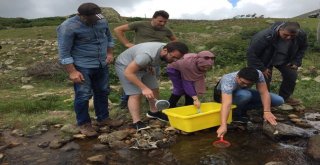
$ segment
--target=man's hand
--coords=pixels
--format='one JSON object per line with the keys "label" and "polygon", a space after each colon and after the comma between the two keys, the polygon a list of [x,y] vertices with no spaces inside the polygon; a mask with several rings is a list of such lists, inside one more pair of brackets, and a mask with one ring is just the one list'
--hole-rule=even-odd
{"label": "man's hand", "polygon": [[216,132],[217,132],[217,137],[219,138],[224,136],[227,132],[227,125],[220,125],[220,126]]}
{"label": "man's hand", "polygon": [[269,69],[267,69],[262,72],[265,77],[269,79],[271,76],[271,70]]}
{"label": "man's hand", "polygon": [[69,75],[69,79],[74,83],[83,83],[85,80],[81,72],[77,71],[73,71],[75,72],[71,72]]}
{"label": "man's hand", "polygon": [[267,111],[265,111],[263,115],[263,118],[268,121],[271,125],[277,125],[276,118],[271,112]]}
{"label": "man's hand", "polygon": [[148,99],[154,99],[155,98],[153,92],[153,91],[148,88],[144,88],[146,89],[142,89],[142,94]]}
{"label": "man's hand", "polygon": [[114,60],[113,55],[107,55],[106,59],[106,63],[109,64],[111,64],[113,61]]}

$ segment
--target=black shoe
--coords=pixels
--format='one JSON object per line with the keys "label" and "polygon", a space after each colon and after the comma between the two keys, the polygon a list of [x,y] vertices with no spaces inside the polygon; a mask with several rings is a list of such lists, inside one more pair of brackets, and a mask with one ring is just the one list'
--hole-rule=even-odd
{"label": "black shoe", "polygon": [[165,122],[168,122],[168,119],[167,115],[163,114],[165,113],[159,112],[159,111],[154,113],[150,111],[148,111],[146,115],[146,116],[150,118],[154,118]]}
{"label": "black shoe", "polygon": [[120,105],[119,105],[121,109],[128,109],[128,105],[127,101],[121,101]]}
{"label": "black shoe", "polygon": [[138,131],[145,130],[146,129],[150,129],[150,127],[146,125],[141,121],[137,121],[139,122],[133,123],[134,128]]}

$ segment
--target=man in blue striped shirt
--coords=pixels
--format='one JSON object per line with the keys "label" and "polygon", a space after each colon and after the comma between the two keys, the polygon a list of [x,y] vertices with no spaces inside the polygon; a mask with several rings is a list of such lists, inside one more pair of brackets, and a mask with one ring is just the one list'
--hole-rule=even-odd
{"label": "man in blue striped shirt", "polygon": [[108,109],[109,79],[108,66],[113,60],[113,52],[114,42],[107,22],[101,14],[101,10],[95,3],[84,3],[79,6],[77,15],[66,20],[57,28],[59,56],[60,62],[64,67],[68,73],[70,79],[74,84],[75,97],[74,102],[74,108],[76,115],[77,123],[80,128],[80,131],[87,136],[96,136],[97,132],[93,129],[88,111],[88,104],[89,100],[93,95],[94,101],[94,108],[98,123],[103,124],[110,122]]}

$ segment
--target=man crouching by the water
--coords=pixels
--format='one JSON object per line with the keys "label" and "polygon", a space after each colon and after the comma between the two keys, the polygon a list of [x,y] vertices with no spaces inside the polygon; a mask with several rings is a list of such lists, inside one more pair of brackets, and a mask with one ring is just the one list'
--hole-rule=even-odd
{"label": "man crouching by the water", "polygon": [[[269,93],[264,77],[261,71],[255,69],[251,67],[246,67],[239,71],[227,74],[224,75],[219,82],[215,87],[214,94],[214,100],[222,103],[221,108],[221,124],[217,131],[218,137],[221,137],[225,135],[227,131],[227,120],[232,103],[237,106],[233,113],[233,122],[246,123],[248,122],[247,113],[247,109],[253,109],[263,107],[263,118],[271,124],[276,125],[276,117],[272,114],[271,110],[271,106],[278,106],[284,103],[283,97],[273,93]],[[251,89],[251,86],[255,84],[257,90]]]}

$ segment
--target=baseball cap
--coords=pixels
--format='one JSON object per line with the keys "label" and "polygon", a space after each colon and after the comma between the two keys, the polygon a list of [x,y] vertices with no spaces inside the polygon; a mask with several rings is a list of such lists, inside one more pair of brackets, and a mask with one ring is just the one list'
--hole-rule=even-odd
{"label": "baseball cap", "polygon": [[93,3],[85,3],[81,4],[78,8],[78,13],[81,15],[89,16],[93,16],[94,15],[97,20],[103,19],[104,18],[102,14],[101,13],[101,8],[97,5]]}

